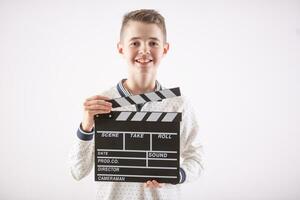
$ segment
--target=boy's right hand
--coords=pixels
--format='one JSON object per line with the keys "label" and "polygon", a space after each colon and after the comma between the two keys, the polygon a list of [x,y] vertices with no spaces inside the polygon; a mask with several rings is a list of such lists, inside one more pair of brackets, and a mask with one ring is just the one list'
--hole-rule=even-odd
{"label": "boy's right hand", "polygon": [[99,114],[103,114],[111,112],[112,106],[113,105],[109,102],[104,101],[107,100],[109,100],[109,98],[104,96],[97,95],[86,99],[83,105],[84,107],[84,114],[82,123],[82,127],[83,131],[89,132],[93,129],[94,123],[94,115]]}

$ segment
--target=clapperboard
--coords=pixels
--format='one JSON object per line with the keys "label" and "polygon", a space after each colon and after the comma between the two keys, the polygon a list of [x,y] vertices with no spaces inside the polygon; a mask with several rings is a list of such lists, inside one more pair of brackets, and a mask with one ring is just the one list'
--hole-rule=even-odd
{"label": "clapperboard", "polygon": [[[109,114],[95,115],[95,181],[102,181],[127,182],[145,182],[149,180],[156,180],[162,183],[179,183],[179,160],[180,156],[179,147],[181,113],[173,112],[142,112],[120,111],[113,111]],[[160,101],[164,99],[180,96],[180,92],[179,88],[172,88],[138,95],[134,95],[110,100],[113,108],[144,103],[152,101]]]}

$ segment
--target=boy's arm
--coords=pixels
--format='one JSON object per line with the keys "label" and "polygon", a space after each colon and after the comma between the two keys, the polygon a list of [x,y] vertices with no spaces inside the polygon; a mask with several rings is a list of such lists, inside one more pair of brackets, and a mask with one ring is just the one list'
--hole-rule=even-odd
{"label": "boy's arm", "polygon": [[95,114],[102,114],[111,112],[112,107],[111,103],[104,101],[110,98],[103,96],[97,95],[86,99],[83,105],[84,109],[84,115],[83,120],[77,132],[77,139],[70,152],[70,159],[71,173],[75,180],[79,180],[86,176],[91,170],[93,166],[94,160],[94,146],[93,137],[94,133],[93,129],[94,125],[94,121],[93,119]]}
{"label": "boy's arm", "polygon": [[185,101],[183,109],[183,117],[181,129],[181,155],[183,162],[181,163],[180,176],[180,182],[188,182],[196,180],[200,175],[203,170],[203,151],[202,142],[200,138],[199,127],[193,110],[190,103]]}
{"label": "boy's arm", "polygon": [[77,137],[75,142],[71,149],[69,157],[70,159],[70,163],[71,173],[74,179],[79,180],[80,180],[90,173],[91,170],[93,166],[94,160],[94,148],[93,135],[93,131],[89,133],[83,131],[80,123],[80,126],[77,132]]}

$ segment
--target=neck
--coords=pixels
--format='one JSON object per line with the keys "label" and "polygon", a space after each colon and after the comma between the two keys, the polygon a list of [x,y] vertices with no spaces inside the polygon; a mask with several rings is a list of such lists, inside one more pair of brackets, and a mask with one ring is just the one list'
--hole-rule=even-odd
{"label": "neck", "polygon": [[127,80],[124,82],[124,86],[128,91],[134,95],[136,94],[140,94],[148,92],[151,92],[155,90],[155,81],[156,81],[155,77],[150,78],[144,77],[131,77],[129,76]]}

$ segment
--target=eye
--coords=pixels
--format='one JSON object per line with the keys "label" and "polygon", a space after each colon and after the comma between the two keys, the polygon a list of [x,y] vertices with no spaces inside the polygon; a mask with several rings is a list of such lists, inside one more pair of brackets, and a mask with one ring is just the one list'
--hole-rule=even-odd
{"label": "eye", "polygon": [[139,42],[137,41],[135,41],[131,43],[130,44],[131,47],[135,47],[139,46]]}
{"label": "eye", "polygon": [[153,46],[158,46],[158,43],[154,41],[152,41],[148,43],[150,44],[148,45]]}

